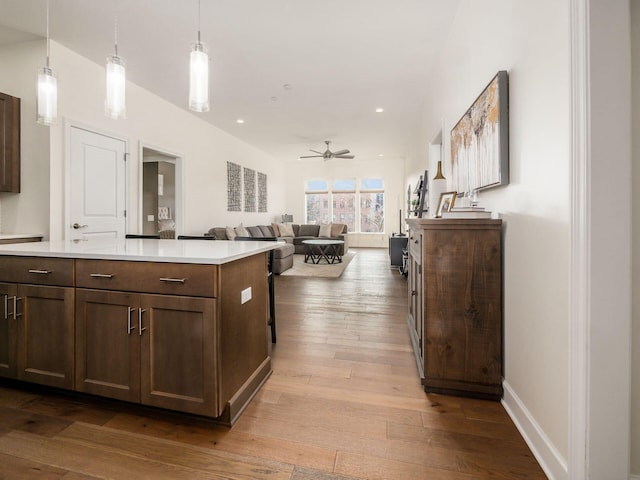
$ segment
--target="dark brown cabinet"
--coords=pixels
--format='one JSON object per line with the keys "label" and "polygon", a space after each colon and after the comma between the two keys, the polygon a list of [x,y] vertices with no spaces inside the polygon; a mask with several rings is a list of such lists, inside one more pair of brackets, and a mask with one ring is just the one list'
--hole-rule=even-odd
{"label": "dark brown cabinet", "polygon": [[56,387],[72,389],[74,381],[74,334],[74,315],[73,260],[52,259],[29,257],[5,257],[0,270],[0,317],[1,321],[0,334],[0,376]]}
{"label": "dark brown cabinet", "polygon": [[20,99],[0,92],[0,191],[5,192],[12,192],[16,193],[20,192]]}
{"label": "dark brown cabinet", "polygon": [[76,390],[112,398],[208,416],[218,416],[222,413],[217,405],[215,357],[215,299],[173,296],[141,295],[133,293],[78,289],[76,300]]}
{"label": "dark brown cabinet", "polygon": [[501,221],[488,219],[459,220],[455,219],[411,219],[409,223],[409,263],[408,286],[409,304],[408,323],[424,389],[429,392],[497,399],[502,397],[502,298]]}

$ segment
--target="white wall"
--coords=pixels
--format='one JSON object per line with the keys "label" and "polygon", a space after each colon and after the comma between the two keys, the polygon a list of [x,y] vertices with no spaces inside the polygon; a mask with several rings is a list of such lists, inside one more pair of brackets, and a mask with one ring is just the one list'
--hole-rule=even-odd
{"label": "white wall", "polygon": [[[104,66],[93,63],[59,44],[51,42],[51,65],[59,74],[59,114],[62,120],[51,129],[51,238],[64,238],[65,172],[65,130],[69,123],[78,124],[128,140],[129,160],[128,168],[129,200],[128,230],[134,232],[138,231],[139,146],[140,142],[157,149],[184,157],[185,192],[184,196],[185,208],[184,231],[179,233],[201,235],[213,226],[237,225],[241,222],[248,225],[268,223],[284,210],[283,165],[271,157],[225,132],[201,120],[195,115],[181,109],[130,82],[127,83],[127,120],[113,120],[104,116]],[[268,174],[268,213],[226,212],[227,190],[227,160]]]}
{"label": "white wall", "polygon": [[505,405],[522,424],[522,432],[533,432],[532,444],[537,445],[547,472],[565,476],[568,447],[568,363],[569,253],[570,224],[569,211],[570,121],[568,1],[544,0],[533,2],[514,2],[510,0],[463,0],[439,62],[434,66],[432,79],[426,90],[423,122],[418,131],[407,168],[407,183],[423,171],[429,142],[444,124],[444,176],[449,177],[450,165],[449,131],[496,73],[499,69],[509,71],[510,111],[510,186],[480,192],[480,204],[500,214],[504,221],[504,353]]}
{"label": "white wall", "polygon": [[[403,185],[404,171],[404,160],[379,158],[370,160],[358,160],[356,151],[356,158],[352,160],[346,159],[335,159],[327,161],[320,160],[291,161],[286,163],[286,211],[281,212],[293,215],[294,223],[304,223],[305,215],[305,181],[310,180],[316,180],[325,179],[329,181],[354,178],[358,181],[363,178],[383,178],[385,183],[385,232],[381,234],[365,233],[360,234],[356,233],[349,235],[349,247],[388,247],[388,236],[392,233],[398,233],[399,227],[399,211],[402,207],[403,216],[406,215],[405,194]],[[403,223],[403,233],[405,228]]]}
{"label": "white wall", "polygon": [[0,92],[21,98],[21,193],[0,193],[0,201],[2,205],[2,220],[0,227],[1,233],[39,233],[49,236],[49,129],[36,123],[36,102],[35,97],[37,68],[44,66],[45,56],[45,41],[33,41],[0,47]]}

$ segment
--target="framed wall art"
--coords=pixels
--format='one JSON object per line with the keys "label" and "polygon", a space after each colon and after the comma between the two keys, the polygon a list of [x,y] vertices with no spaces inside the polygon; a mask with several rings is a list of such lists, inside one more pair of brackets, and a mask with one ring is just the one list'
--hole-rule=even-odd
{"label": "framed wall art", "polygon": [[508,94],[508,75],[506,71],[499,71],[454,127],[451,131],[451,143],[452,189],[458,192],[468,192],[509,184],[509,129]]}

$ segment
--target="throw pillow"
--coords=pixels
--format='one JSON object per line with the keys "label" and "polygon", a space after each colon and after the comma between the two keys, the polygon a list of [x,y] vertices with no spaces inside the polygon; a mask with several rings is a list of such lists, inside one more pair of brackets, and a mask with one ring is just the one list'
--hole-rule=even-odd
{"label": "throw pillow", "polygon": [[[300,225],[298,230],[298,234],[295,236],[306,237],[304,236],[313,237],[318,237],[319,235],[319,230],[320,226],[318,225],[308,224],[310,225]],[[295,234],[295,229],[294,232]]]}
{"label": "throw pillow", "polygon": [[331,237],[331,224],[321,224],[320,226],[319,233],[318,237]]}
{"label": "throw pillow", "polygon": [[235,229],[236,236],[246,237],[250,237],[251,235],[248,230],[244,227],[242,223],[240,223]]}
{"label": "throw pillow", "polygon": [[234,228],[232,227],[227,226],[225,229],[228,240],[235,240],[233,239],[237,236],[236,235]]}
{"label": "throw pillow", "polygon": [[284,237],[294,237],[294,234],[292,226],[288,224],[278,224],[278,227],[280,234],[279,236]]}
{"label": "throw pillow", "polygon": [[274,234],[276,237],[280,237],[281,236],[280,233],[278,226],[279,225],[275,223],[271,223],[271,227],[273,230]]}
{"label": "throw pillow", "polygon": [[331,227],[331,237],[337,237],[342,234],[344,229],[346,225],[342,224],[333,224],[332,222]]}
{"label": "throw pillow", "polygon": [[259,227],[263,235],[263,237],[274,237],[275,235],[271,227],[269,226],[261,226],[263,225],[259,226]]}
{"label": "throw pillow", "polygon": [[251,236],[252,237],[261,238],[265,237],[264,236],[261,229],[257,226],[248,226],[250,227],[246,227]]}

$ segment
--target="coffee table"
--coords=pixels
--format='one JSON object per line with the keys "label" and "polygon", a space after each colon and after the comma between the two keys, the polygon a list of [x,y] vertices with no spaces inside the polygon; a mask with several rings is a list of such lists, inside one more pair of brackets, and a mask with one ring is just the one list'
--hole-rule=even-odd
{"label": "coffee table", "polygon": [[309,260],[314,264],[319,264],[323,259],[328,264],[342,263],[342,257],[339,252],[338,247],[344,244],[344,241],[340,240],[319,240],[303,240],[304,250],[305,255],[304,262],[309,264]]}

